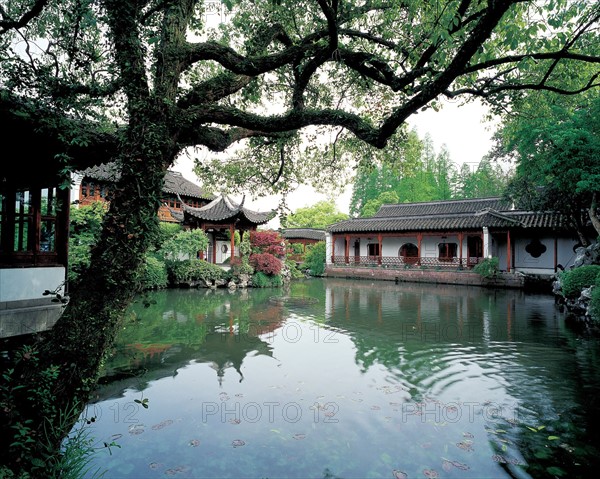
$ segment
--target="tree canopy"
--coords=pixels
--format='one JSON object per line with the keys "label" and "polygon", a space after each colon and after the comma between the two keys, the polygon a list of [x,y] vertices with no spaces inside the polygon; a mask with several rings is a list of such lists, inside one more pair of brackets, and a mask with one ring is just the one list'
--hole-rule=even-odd
{"label": "tree canopy", "polygon": [[324,200],[318,202],[311,206],[303,207],[297,209],[283,219],[281,223],[284,228],[316,228],[323,229],[332,224],[347,219],[348,215],[339,211],[333,200]]}
{"label": "tree canopy", "polygon": [[600,225],[598,199],[600,192],[600,95],[582,95],[576,98],[561,98],[540,94],[528,96],[516,104],[513,113],[506,118],[499,135],[499,146],[498,155],[509,155],[516,163],[516,175],[506,193],[525,207],[535,210],[549,210],[562,212],[569,218],[584,245],[589,244],[589,229],[586,224],[591,220],[596,236],[600,235]]}
{"label": "tree canopy", "polygon": [[[510,173],[504,171],[500,164],[494,162],[491,156],[484,157],[474,170],[469,164],[463,164],[460,168],[453,162],[449,152],[443,144],[439,154],[435,152],[431,138],[427,134],[422,141],[413,129],[401,148],[395,151],[394,163],[390,163],[390,159],[359,167],[354,181],[350,207],[351,214],[366,217],[373,216],[382,204],[498,196],[502,195],[509,179]],[[401,169],[395,167],[399,162]]]}
{"label": "tree canopy", "polygon": [[[45,133],[47,151],[75,157],[85,164],[117,155],[129,128],[138,116],[163,127],[153,135],[168,134],[170,158],[191,147],[220,151],[241,140],[248,147],[224,165],[208,161],[199,167],[208,177],[225,182],[233,176],[211,175],[216,165],[224,166],[247,186],[265,182],[275,187],[304,180],[322,181],[341,169],[349,154],[374,153],[367,145],[355,143],[355,137],[376,148],[385,146],[407,117],[423,108],[436,108],[437,97],[480,96],[501,110],[511,96],[528,89],[568,93],[581,92],[597,85],[598,6],[583,0],[474,2],[469,0],[437,2],[403,1],[341,2],[337,0],[233,0],[226,2],[230,15],[226,25],[214,25],[203,1],[31,0],[8,3],[1,13],[0,109],[4,118],[19,122],[21,132]],[[299,140],[296,132],[310,125],[318,125],[313,134],[327,132],[330,147]],[[582,64],[593,67],[567,87],[557,72]],[[320,161],[296,163],[294,153],[305,150],[303,157],[318,156]],[[33,155],[28,162],[49,161]]]}

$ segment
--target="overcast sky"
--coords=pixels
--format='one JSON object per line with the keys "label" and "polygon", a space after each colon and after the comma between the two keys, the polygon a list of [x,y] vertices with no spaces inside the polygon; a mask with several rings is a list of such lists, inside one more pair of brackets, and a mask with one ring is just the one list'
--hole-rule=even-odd
{"label": "overcast sky", "polygon": [[[431,109],[412,116],[408,121],[409,125],[417,127],[419,138],[423,139],[427,133],[431,136],[436,152],[440,152],[441,146],[445,144],[450,153],[452,161],[459,165],[466,163],[477,164],[490,149],[492,144],[491,139],[494,133],[493,124],[484,121],[485,110],[479,103],[472,103],[458,107],[456,103],[446,103],[440,111],[436,112]],[[292,211],[301,207],[309,206],[325,198],[325,196],[317,193],[309,187],[301,187],[298,191],[288,197],[288,205]],[[199,183],[198,179],[192,170],[194,161],[184,155],[176,163],[172,170],[181,172],[188,180]],[[266,211],[278,206],[278,198],[268,197],[253,201],[249,198],[246,199],[246,205],[259,211]],[[340,211],[348,213],[351,191],[348,190],[337,198],[337,204]],[[277,227],[278,223],[276,222],[268,226]]]}

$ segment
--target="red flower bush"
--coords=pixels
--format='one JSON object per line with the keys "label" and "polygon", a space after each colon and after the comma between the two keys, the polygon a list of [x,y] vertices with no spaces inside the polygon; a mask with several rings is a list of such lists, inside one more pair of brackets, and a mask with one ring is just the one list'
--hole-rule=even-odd
{"label": "red flower bush", "polygon": [[264,231],[250,231],[250,243],[254,250],[257,250],[261,253],[268,253],[282,258],[285,254],[284,240],[278,232],[270,230]]}
{"label": "red flower bush", "polygon": [[254,267],[255,271],[259,271],[269,275],[276,275],[280,273],[282,268],[282,262],[277,258],[273,255],[269,253],[254,253],[250,255],[249,260],[250,264]]}

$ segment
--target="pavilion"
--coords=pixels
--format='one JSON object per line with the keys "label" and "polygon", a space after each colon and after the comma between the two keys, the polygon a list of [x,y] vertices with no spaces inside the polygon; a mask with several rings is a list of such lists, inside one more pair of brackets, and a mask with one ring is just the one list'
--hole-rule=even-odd
{"label": "pavilion", "polygon": [[276,211],[259,212],[248,209],[244,206],[245,198],[238,204],[226,195],[219,195],[214,200],[202,207],[194,207],[181,200],[182,211],[178,218],[185,228],[199,228],[206,232],[209,238],[208,250],[199,252],[199,259],[205,259],[214,264],[221,264],[235,256],[235,231],[240,231],[240,238],[243,238],[244,232],[256,230],[259,225],[265,224],[276,215]]}

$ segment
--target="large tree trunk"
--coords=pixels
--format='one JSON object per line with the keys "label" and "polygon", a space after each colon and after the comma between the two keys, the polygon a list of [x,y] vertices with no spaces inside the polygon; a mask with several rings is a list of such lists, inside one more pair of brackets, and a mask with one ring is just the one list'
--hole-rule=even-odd
{"label": "large tree trunk", "polygon": [[[35,439],[27,453],[34,457],[47,457],[48,451],[58,447],[82,411],[97,380],[100,366],[107,351],[112,344],[125,311],[138,290],[138,272],[148,246],[158,227],[157,215],[165,172],[174,159],[170,153],[163,154],[143,144],[144,136],[136,136],[142,143],[135,148],[129,147],[123,158],[122,176],[114,192],[105,220],[101,238],[92,253],[90,267],[73,293],[65,312],[39,347],[39,357],[34,365],[23,362],[17,376],[25,387],[17,391],[9,413],[0,411],[0,427],[28,420],[33,424],[30,436]],[[18,470],[24,460],[8,446],[14,441],[14,434],[3,434],[0,443],[0,462]],[[43,372],[58,367],[58,377],[43,388],[50,400],[42,400],[40,392]],[[140,150],[144,152],[143,161],[139,155]]]}

